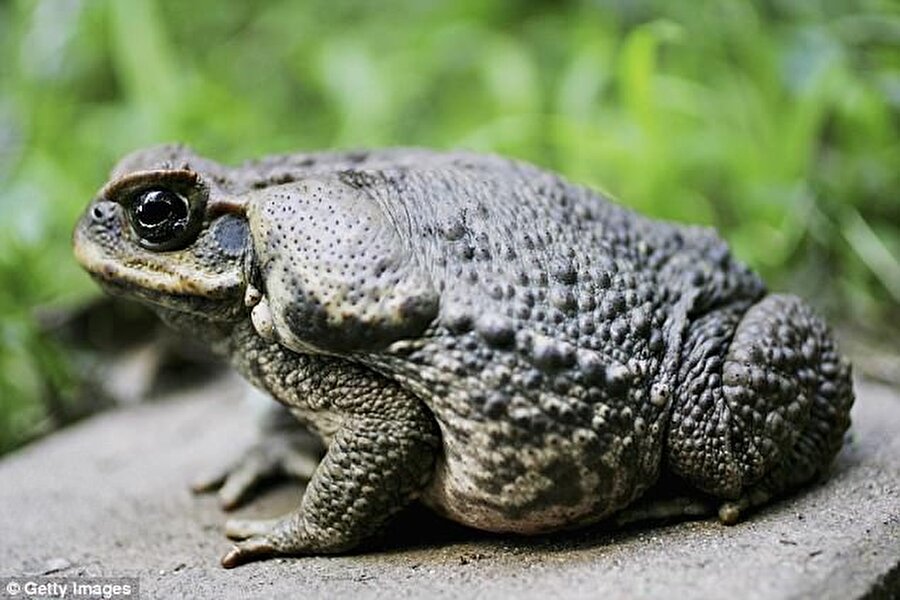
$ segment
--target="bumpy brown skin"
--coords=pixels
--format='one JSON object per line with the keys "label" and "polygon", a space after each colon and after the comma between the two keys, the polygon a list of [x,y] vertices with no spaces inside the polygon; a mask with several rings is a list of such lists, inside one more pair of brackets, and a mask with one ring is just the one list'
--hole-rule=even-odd
{"label": "bumpy brown skin", "polygon": [[[352,548],[381,528],[392,514],[416,497],[459,522],[487,530],[535,533],[592,523],[630,505],[666,470],[724,502],[719,517],[732,523],[742,511],[822,475],[841,446],[853,398],[849,372],[823,322],[797,297],[771,294],[711,230],[648,220],[536,167],[492,156],[407,150],[279,156],[231,168],[200,158],[183,147],[169,146],[138,152],[124,159],[76,228],[75,249],[80,261],[106,288],[151,302],[170,323],[204,337],[254,383],[270,393],[324,438],[329,450],[313,474],[299,511],[277,522],[231,522],[228,534],[242,540],[222,561],[227,567],[268,555],[336,552]],[[192,200],[204,216],[196,238],[182,249],[158,252],[141,248],[125,214],[136,190],[170,186]]]}

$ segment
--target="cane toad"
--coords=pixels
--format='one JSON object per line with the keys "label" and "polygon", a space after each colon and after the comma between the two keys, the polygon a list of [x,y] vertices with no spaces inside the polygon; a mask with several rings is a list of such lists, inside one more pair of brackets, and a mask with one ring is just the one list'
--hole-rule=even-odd
{"label": "cane toad", "polygon": [[351,549],[378,532],[401,509],[417,498],[450,519],[484,530],[533,534],[594,523],[632,505],[664,473],[721,502],[720,519],[733,523],[742,512],[822,475],[842,444],[853,396],[849,370],[824,322],[796,296],[769,293],[760,278],[735,258],[713,230],[647,219],[549,171],[498,156],[410,149],[311,153],[268,157],[231,168],[203,158],[182,146],[162,146],[135,152],[121,161],[76,226],[73,245],[78,260],[106,290],[148,302],[166,322],[203,340],[322,438],[328,452],[308,470],[310,479],[299,509],[281,520],[229,522],[227,533],[239,541],[222,561],[228,567],[266,556],[333,553]]}

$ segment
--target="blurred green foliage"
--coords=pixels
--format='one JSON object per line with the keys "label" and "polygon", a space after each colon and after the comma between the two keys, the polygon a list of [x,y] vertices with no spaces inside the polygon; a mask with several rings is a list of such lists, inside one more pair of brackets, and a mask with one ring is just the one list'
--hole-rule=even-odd
{"label": "blurred green foliage", "polygon": [[740,255],[779,288],[797,290],[846,320],[873,326],[900,317],[900,15],[896,1],[770,0],[766,2],[677,0],[520,2],[496,0],[366,2],[362,0],[223,2],[216,0],[17,0],[0,4],[0,452],[52,425],[55,412],[40,400],[71,389],[75,381],[64,355],[41,335],[32,316],[37,305],[78,301],[96,290],[70,258],[69,234],[76,217],[120,154],[159,141],[183,140],[209,156],[228,161],[299,149],[401,145],[474,148],[514,155],[559,170],[575,180],[601,188],[649,215],[718,226]]}

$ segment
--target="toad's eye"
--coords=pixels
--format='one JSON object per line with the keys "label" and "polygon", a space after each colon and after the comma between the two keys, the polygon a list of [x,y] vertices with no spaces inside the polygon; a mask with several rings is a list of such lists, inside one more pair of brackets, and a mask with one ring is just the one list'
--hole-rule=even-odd
{"label": "toad's eye", "polygon": [[134,195],[128,209],[131,225],[144,247],[155,250],[170,250],[185,246],[191,241],[191,234],[195,232],[195,228],[191,226],[192,214],[191,207],[186,197],[167,189],[151,189],[142,191]]}

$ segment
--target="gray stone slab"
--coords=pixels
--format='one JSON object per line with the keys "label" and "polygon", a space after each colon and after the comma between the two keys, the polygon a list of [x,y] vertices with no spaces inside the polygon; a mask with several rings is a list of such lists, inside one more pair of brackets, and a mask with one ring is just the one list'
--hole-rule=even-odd
{"label": "gray stone slab", "polygon": [[[353,556],[278,559],[224,571],[217,562],[230,545],[220,532],[225,518],[212,497],[193,497],[187,490],[189,480],[234,458],[253,436],[251,411],[240,402],[242,387],[233,378],[161,401],[104,414],[8,456],[0,464],[0,576],[29,574],[139,576],[142,598],[196,597],[411,598],[845,598],[898,595],[900,575],[900,395],[872,383],[859,383],[852,442],[840,456],[831,480],[772,506],[731,528],[710,520],[611,531],[596,529],[534,539],[489,535],[448,524],[420,509],[400,518],[379,548]],[[270,491],[238,515],[269,516],[287,511],[297,500],[298,488],[284,486]]]}

